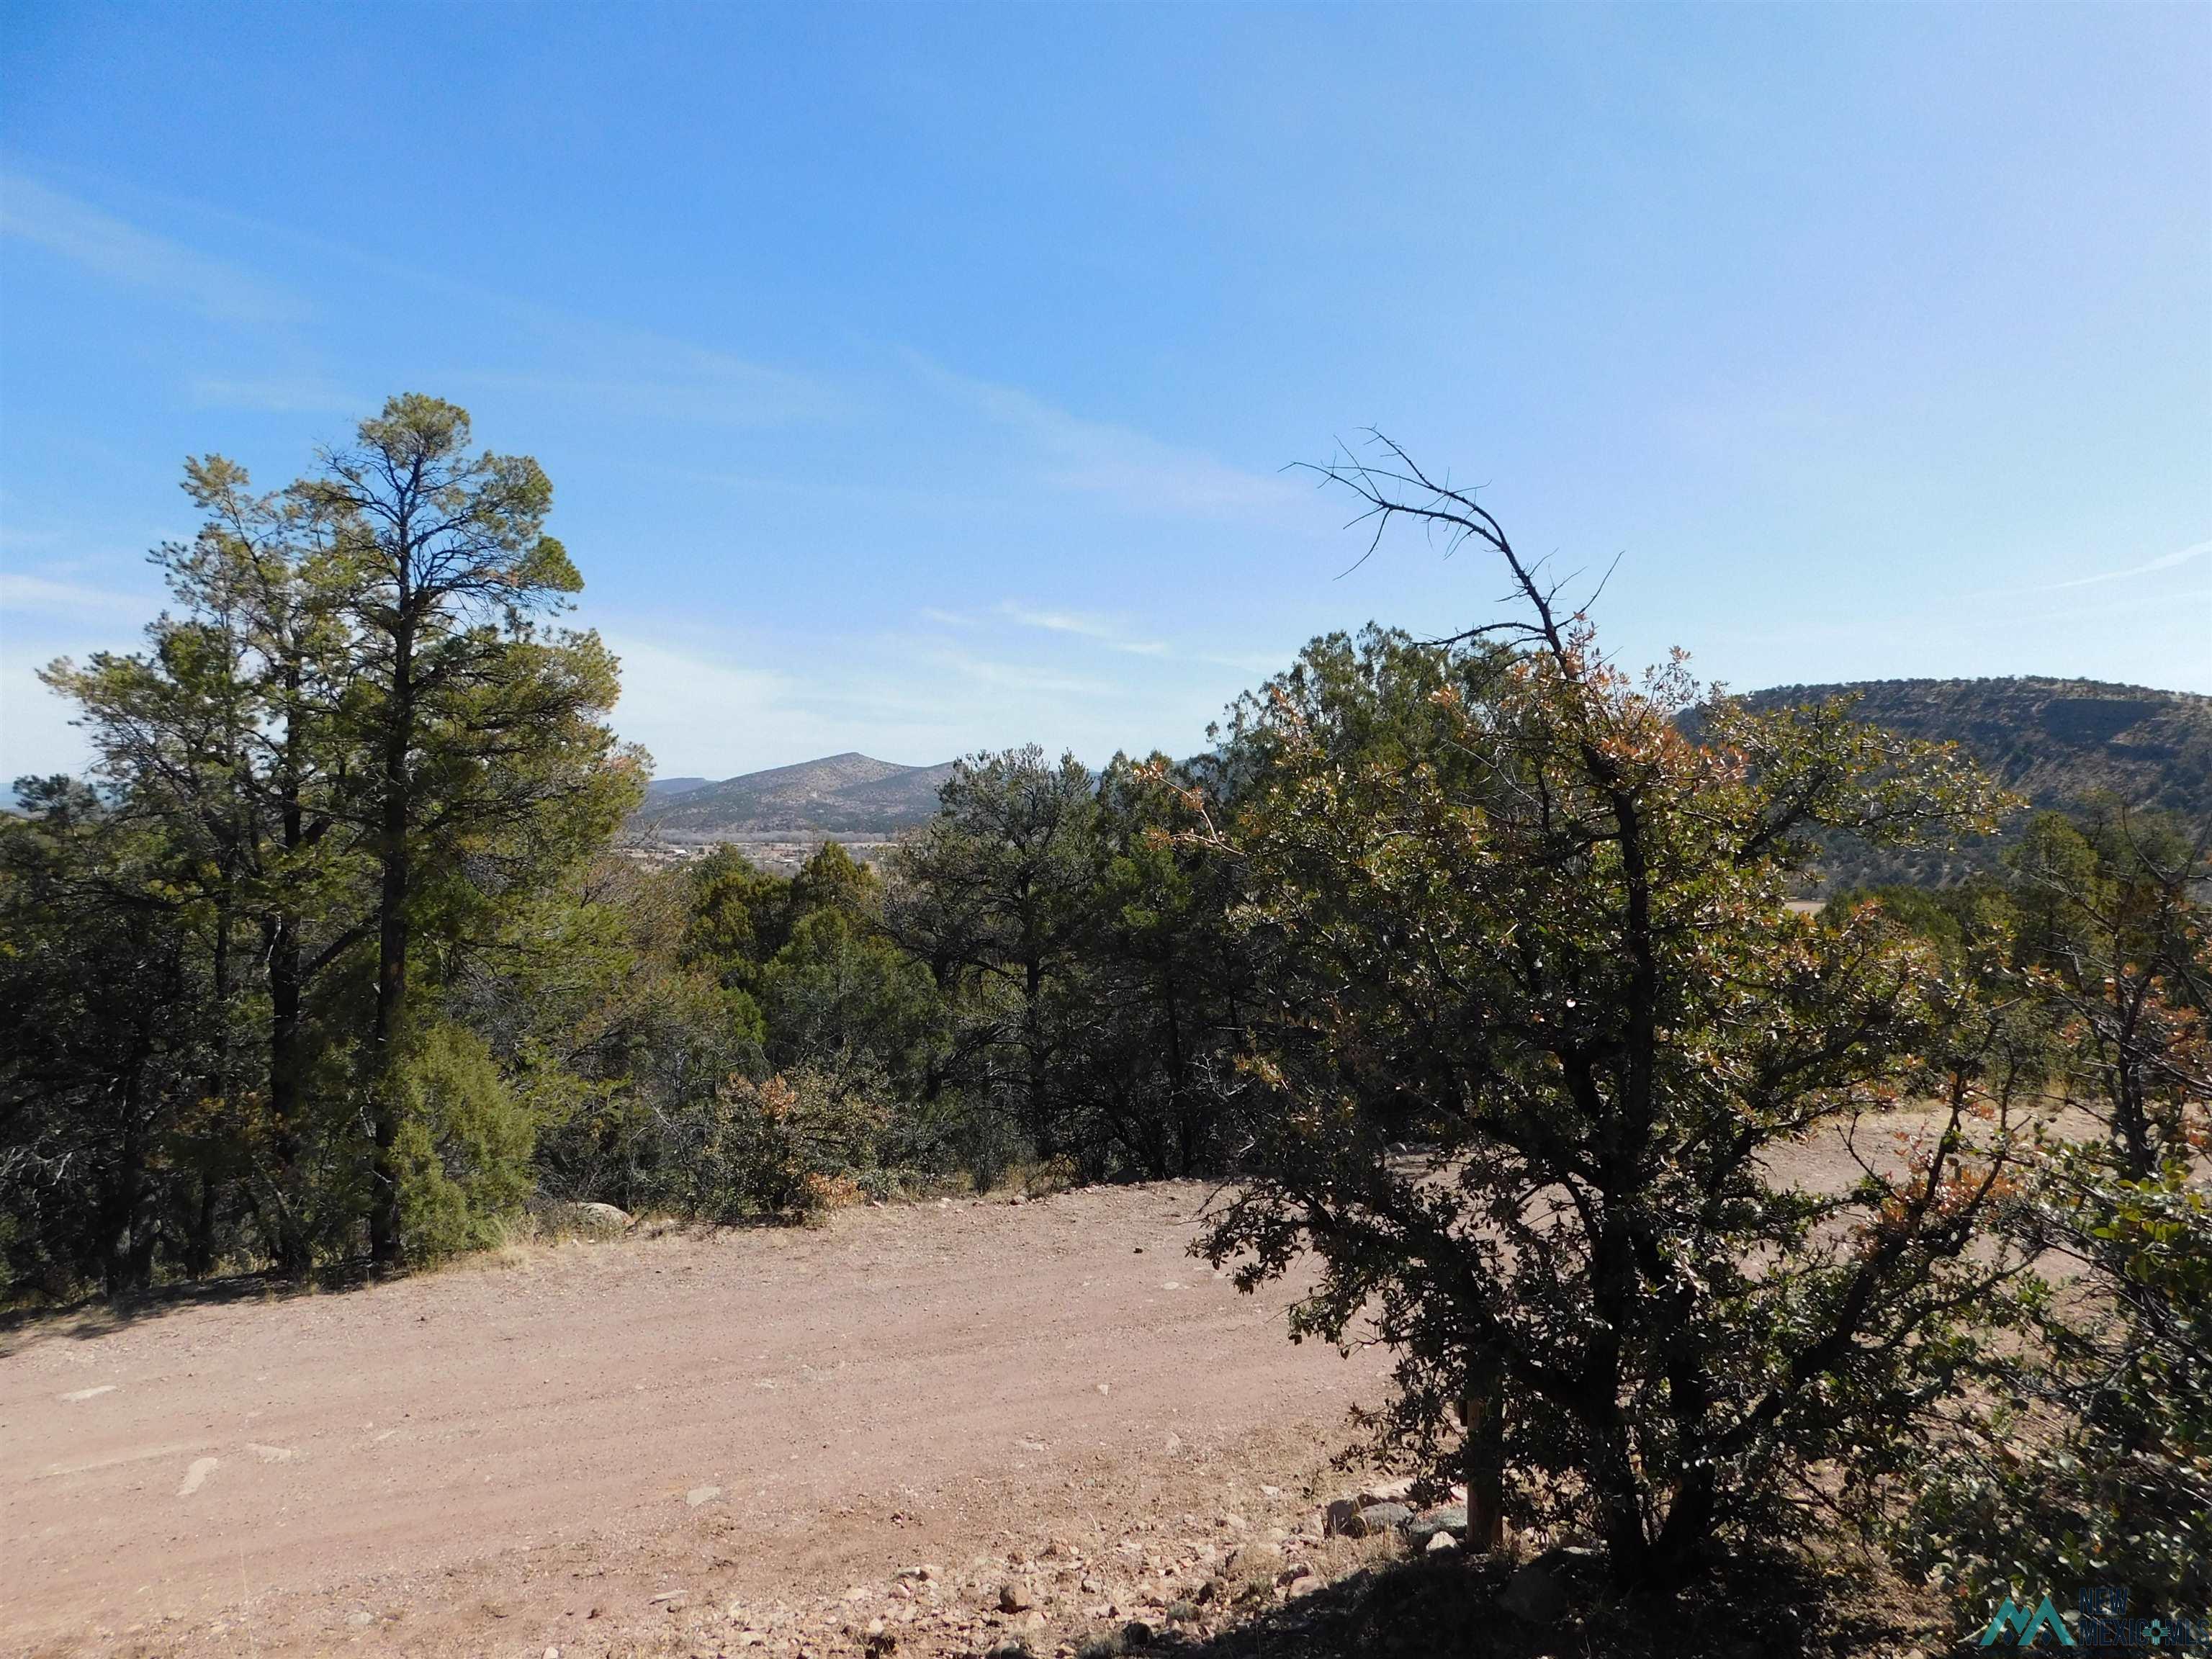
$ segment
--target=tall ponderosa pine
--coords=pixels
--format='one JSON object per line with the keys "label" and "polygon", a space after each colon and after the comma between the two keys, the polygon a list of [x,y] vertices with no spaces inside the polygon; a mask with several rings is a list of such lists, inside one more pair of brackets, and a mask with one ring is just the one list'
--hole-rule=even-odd
{"label": "tall ponderosa pine", "polygon": [[[88,947],[129,904],[160,919],[146,933],[175,944],[169,1018],[191,1041],[162,1042],[197,1068],[191,1098],[114,1154],[123,1168],[159,1140],[161,1237],[185,1271],[206,1272],[222,1239],[255,1238],[283,1269],[354,1250],[364,1220],[374,1258],[389,1263],[407,1248],[404,1217],[431,1218],[432,1249],[482,1234],[471,1206],[512,1204],[529,1157],[532,1109],[511,1085],[536,1052],[465,988],[528,978],[530,956],[561,933],[576,870],[605,847],[641,787],[639,760],[619,749],[603,717],[616,696],[615,664],[593,635],[544,629],[539,619],[580,585],[563,552],[541,529],[550,490],[533,461],[470,453],[467,416],[451,404],[398,398],[311,478],[267,495],[219,456],[188,463],[185,489],[205,518],[196,539],[155,551],[176,604],[149,628],[147,650],[52,665],[48,681],[80,707],[103,790],[61,816],[48,789],[31,823],[11,823],[6,903],[21,926],[64,939],[76,904]],[[15,1077],[53,1111],[26,1123],[76,1122],[93,1141],[118,1080],[70,1091],[46,1066]],[[151,982],[133,968],[114,990]]]}
{"label": "tall ponderosa pine", "polygon": [[361,810],[378,866],[375,1000],[364,1054],[374,1147],[370,1223],[371,1258],[386,1264],[402,1254],[399,1137],[411,948],[428,904],[467,905],[483,884],[466,860],[484,860],[496,884],[502,858],[527,861],[542,848],[534,817],[565,818],[564,828],[605,835],[625,805],[622,787],[608,788],[605,765],[614,741],[599,719],[617,693],[613,665],[592,635],[540,638],[535,619],[560,608],[582,585],[561,543],[544,532],[551,486],[534,459],[472,451],[467,413],[439,399],[411,395],[392,398],[377,417],[362,422],[354,446],[325,454],[317,474],[295,488],[295,498],[330,528],[335,551],[348,565],[347,610],[359,652],[350,714],[366,738]]}

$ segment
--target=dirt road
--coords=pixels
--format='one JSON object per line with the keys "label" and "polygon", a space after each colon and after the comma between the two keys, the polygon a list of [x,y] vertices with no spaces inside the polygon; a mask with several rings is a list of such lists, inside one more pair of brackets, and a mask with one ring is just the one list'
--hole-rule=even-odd
{"label": "dirt road", "polygon": [[615,1632],[687,1600],[782,1595],[888,1577],[916,1560],[957,1560],[1006,1536],[1007,1520],[1073,1525],[1246,1489],[1343,1441],[1346,1405],[1374,1390],[1381,1362],[1285,1342],[1279,1293],[1247,1298],[1184,1251],[1202,1188],[1081,1191],[1030,1204],[935,1205],[845,1212],[824,1230],[703,1234],[546,1247],[368,1290],[174,1307],[131,1321],[30,1327],[0,1361],[0,1650],[49,1652],[482,1652],[608,1651]]}

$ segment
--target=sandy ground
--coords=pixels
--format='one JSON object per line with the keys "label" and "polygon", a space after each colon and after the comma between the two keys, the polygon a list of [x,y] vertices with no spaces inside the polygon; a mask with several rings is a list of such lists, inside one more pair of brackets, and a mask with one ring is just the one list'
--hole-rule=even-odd
{"label": "sandy ground", "polygon": [[362,1291],[179,1304],[125,1321],[47,1322],[21,1331],[0,1364],[0,1650],[13,1651],[546,1653],[694,1650],[679,1614],[720,1608],[844,1591],[858,1604],[911,1566],[1041,1550],[1109,1552],[1182,1505],[1194,1528],[1290,1522],[1313,1494],[1283,1492],[1346,1439],[1346,1407],[1376,1390],[1383,1361],[1285,1341],[1281,1291],[1249,1298],[1184,1252],[1205,1188],[1167,1186],[1070,1193],[1043,1201],[860,1209],[815,1231],[708,1233],[544,1247]]}

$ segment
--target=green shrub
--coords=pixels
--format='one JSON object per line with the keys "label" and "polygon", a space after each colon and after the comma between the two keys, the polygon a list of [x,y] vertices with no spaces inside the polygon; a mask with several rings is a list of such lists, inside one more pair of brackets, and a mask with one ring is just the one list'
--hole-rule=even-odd
{"label": "green shrub", "polygon": [[505,1080],[483,1040],[465,1028],[440,1024],[421,1037],[400,1071],[401,1106],[396,1146],[400,1176],[400,1212],[410,1258],[427,1261],[495,1243],[532,1188],[531,1160],[535,1130],[530,1115]]}

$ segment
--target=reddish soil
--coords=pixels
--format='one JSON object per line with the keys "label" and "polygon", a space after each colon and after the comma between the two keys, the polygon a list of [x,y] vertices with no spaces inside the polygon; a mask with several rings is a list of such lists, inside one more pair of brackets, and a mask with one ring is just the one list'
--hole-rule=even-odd
{"label": "reddish soil", "polygon": [[[1322,1455],[1346,1439],[1346,1407],[1376,1390],[1383,1360],[1285,1341],[1281,1290],[1249,1298],[1184,1252],[1205,1188],[1167,1186],[1074,1192],[1043,1200],[855,1210],[815,1231],[677,1234],[514,1249],[452,1269],[348,1292],[199,1298],[121,1318],[85,1316],[30,1324],[0,1359],[0,1649],[10,1652],[465,1653],[804,1650],[830,1601],[938,1629],[946,1649],[976,1650],[998,1620],[932,1609],[982,1606],[1010,1560],[1043,1576],[1054,1631],[1021,1620],[1036,1645],[1170,1600],[1176,1573],[1202,1572],[1249,1528],[1299,1548]],[[1186,1540],[1145,1541],[1178,1512]],[[937,1563],[935,1578],[900,1583],[896,1573]]]}

